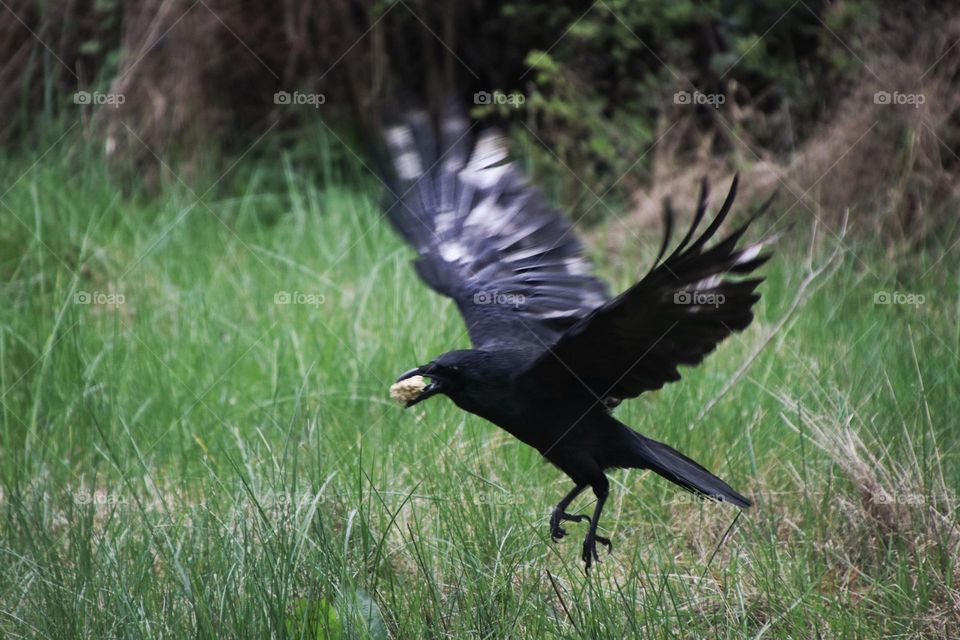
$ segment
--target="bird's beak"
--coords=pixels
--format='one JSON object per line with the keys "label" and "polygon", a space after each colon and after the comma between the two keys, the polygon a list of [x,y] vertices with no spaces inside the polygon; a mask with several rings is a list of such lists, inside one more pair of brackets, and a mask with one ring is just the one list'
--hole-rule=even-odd
{"label": "bird's beak", "polygon": [[425,365],[411,369],[397,378],[396,383],[418,375],[430,378],[430,382],[421,392],[417,397],[409,401],[405,404],[405,408],[410,408],[428,398],[442,391],[442,381],[432,377],[431,373],[435,368],[431,365]]}

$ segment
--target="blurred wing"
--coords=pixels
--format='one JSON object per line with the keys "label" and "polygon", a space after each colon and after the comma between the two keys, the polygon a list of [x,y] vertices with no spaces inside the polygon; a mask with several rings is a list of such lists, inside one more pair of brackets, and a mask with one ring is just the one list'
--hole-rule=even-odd
{"label": "blurred wing", "polygon": [[430,117],[420,110],[406,114],[402,122],[386,129],[387,148],[390,154],[391,203],[386,213],[401,235],[417,250],[416,271],[431,288],[454,299],[467,325],[472,342],[476,348],[512,343],[545,348],[587,314],[608,300],[605,284],[590,274],[590,266],[568,224],[546,202],[540,191],[528,183],[516,164],[510,161],[502,137],[491,131],[482,132],[475,141],[465,116],[449,108],[440,121],[439,144]]}
{"label": "blurred wing", "polygon": [[[761,296],[754,291],[763,278],[738,278],[754,271],[770,257],[761,250],[775,238],[738,248],[736,244],[756,215],[711,248],[704,248],[730,211],[738,183],[735,177],[730,191],[720,211],[703,234],[691,242],[706,211],[708,190],[704,180],[695,218],[687,234],[669,257],[661,262],[669,241],[669,223],[661,251],[649,274],[638,283],[581,320],[558,340],[552,349],[538,358],[527,373],[544,382],[583,384],[596,396],[609,405],[680,379],[678,365],[696,366],[727,337],[746,328],[753,319],[752,306]],[[665,218],[672,221],[672,213],[668,202],[665,207]]]}

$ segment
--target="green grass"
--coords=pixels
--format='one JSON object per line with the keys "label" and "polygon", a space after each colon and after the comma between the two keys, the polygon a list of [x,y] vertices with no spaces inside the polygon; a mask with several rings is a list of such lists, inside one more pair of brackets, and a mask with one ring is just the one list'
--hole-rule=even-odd
{"label": "green grass", "polygon": [[[736,520],[733,508],[693,501],[656,476],[616,471],[602,529],[614,540],[614,552],[587,577],[582,573],[578,525],[560,545],[549,542],[545,516],[570,483],[529,448],[439,399],[405,412],[388,401],[386,389],[397,374],[467,340],[455,308],[420,284],[408,264],[410,254],[379,216],[376,182],[357,171],[335,172],[329,147],[309,156],[248,158],[201,200],[172,178],[157,197],[119,190],[95,155],[68,140],[34,167],[30,153],[0,160],[9,189],[0,212],[0,637],[382,637],[378,617],[392,637],[902,637],[957,634],[955,490],[960,480],[954,417],[960,413],[957,260],[931,252],[896,265],[867,241],[852,242],[836,272],[802,305],[725,396],[726,382],[785,314],[804,275],[806,216],[769,266],[757,322],[677,384],[622,406],[617,416],[639,430],[680,448],[756,499],[757,506]],[[599,271],[621,288],[650,263],[652,241],[636,242],[636,252],[595,256]],[[920,307],[873,304],[878,290],[924,294]],[[589,234],[597,249],[624,228],[613,221]],[[304,293],[316,304],[275,304],[279,292]],[[836,444],[830,434],[856,434],[863,446]],[[826,233],[814,254],[818,263],[836,242]],[[712,409],[697,422],[702,407],[720,395]]]}

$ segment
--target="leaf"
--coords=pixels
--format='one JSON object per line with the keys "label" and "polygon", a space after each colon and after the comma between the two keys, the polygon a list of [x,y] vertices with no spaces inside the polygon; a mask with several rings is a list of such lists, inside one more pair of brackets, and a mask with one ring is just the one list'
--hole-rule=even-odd
{"label": "leaf", "polygon": [[95,55],[99,53],[101,49],[101,43],[96,40],[90,40],[81,44],[79,50],[81,55],[86,55],[91,56]]}
{"label": "leaf", "polygon": [[[358,588],[352,593],[345,593],[338,597],[335,603],[339,613],[346,622],[347,635],[351,637],[362,637],[374,640],[389,640],[387,629],[379,608],[373,598],[363,590]],[[360,628],[355,631],[352,624],[359,624]]]}
{"label": "leaf", "polygon": [[551,74],[557,73],[559,69],[558,63],[545,51],[531,50],[525,60],[526,65],[531,68]]}
{"label": "leaf", "polygon": [[304,599],[300,599],[294,602],[293,610],[287,617],[285,625],[288,636],[292,638],[315,638],[319,640],[333,640],[343,637],[343,626],[336,608],[324,599],[314,602]]}

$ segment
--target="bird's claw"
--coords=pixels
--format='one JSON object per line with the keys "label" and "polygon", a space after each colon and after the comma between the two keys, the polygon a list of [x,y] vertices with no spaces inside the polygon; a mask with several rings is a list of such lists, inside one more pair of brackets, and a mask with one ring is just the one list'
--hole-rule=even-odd
{"label": "bird's claw", "polygon": [[550,525],[550,531],[553,542],[557,542],[566,535],[566,530],[560,524],[561,521],[581,522],[584,520],[591,524],[591,520],[589,516],[577,514],[572,514],[554,509],[551,516]]}
{"label": "bird's claw", "polygon": [[594,534],[588,533],[584,541],[583,546],[582,559],[585,564],[585,570],[588,572],[594,561],[600,563],[600,558],[596,546],[598,542],[608,548],[608,553],[612,553],[612,543],[608,538]]}

